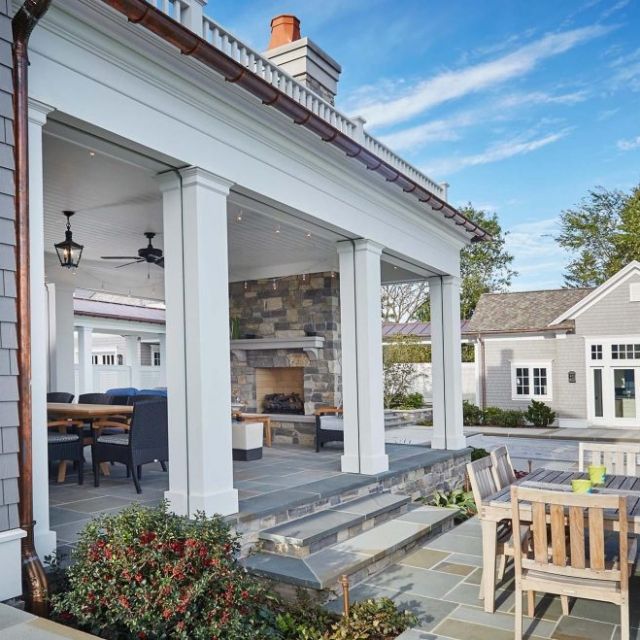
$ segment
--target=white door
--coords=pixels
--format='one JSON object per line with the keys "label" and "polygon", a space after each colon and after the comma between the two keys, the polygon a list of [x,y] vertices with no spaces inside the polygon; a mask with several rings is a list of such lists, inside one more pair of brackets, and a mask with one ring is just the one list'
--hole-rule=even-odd
{"label": "white door", "polygon": [[613,367],[609,372],[612,378],[613,390],[613,417],[616,423],[621,425],[625,424],[632,425],[638,424],[639,420],[640,380],[640,367],[621,367]]}

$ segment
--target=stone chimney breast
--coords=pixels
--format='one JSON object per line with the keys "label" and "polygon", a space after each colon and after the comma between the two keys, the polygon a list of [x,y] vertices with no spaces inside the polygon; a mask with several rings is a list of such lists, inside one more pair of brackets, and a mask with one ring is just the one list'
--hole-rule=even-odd
{"label": "stone chimney breast", "polygon": [[337,87],[342,67],[322,49],[307,37],[301,37],[300,22],[297,17],[288,14],[274,17],[271,22],[271,37],[268,50],[264,53],[265,57],[324,99],[333,104],[337,91]]}

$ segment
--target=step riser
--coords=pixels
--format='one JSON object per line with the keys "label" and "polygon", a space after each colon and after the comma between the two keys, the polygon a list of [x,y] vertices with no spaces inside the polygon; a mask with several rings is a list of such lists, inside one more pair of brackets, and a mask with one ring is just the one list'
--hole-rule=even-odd
{"label": "step riser", "polygon": [[284,541],[278,542],[271,540],[261,540],[261,551],[280,555],[284,555],[292,557],[303,558],[322,549],[337,543],[346,541],[355,536],[371,529],[379,525],[407,512],[408,506],[405,504],[396,509],[391,510],[380,514],[372,518],[369,518],[355,525],[334,533],[315,541],[310,545],[306,546],[302,546]]}

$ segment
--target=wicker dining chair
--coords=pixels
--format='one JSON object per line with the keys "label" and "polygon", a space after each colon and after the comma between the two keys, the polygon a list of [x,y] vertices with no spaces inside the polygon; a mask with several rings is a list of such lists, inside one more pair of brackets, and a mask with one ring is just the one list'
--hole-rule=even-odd
{"label": "wicker dining chair", "polygon": [[74,394],[66,392],[47,392],[47,403],[69,403],[73,402]]}
{"label": "wicker dining chair", "polygon": [[[67,461],[73,461],[77,463],[78,479],[78,484],[82,485],[84,477],[84,456],[83,451],[84,447],[82,439],[78,433],[64,433],[48,432],[48,458],[50,463],[57,461],[63,463]],[[59,482],[64,481],[59,474],[58,479]]]}

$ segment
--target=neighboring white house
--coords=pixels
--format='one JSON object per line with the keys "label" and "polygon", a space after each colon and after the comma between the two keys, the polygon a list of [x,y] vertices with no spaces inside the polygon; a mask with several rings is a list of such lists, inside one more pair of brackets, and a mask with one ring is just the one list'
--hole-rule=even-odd
{"label": "neighboring white house", "polygon": [[[232,386],[230,355],[247,367],[251,348],[283,350],[290,368],[304,366],[324,351],[331,362],[340,361],[339,376],[331,369],[344,406],[344,448],[341,471],[375,475],[388,470],[384,429],[380,299],[381,283],[429,280],[433,316],[433,448],[459,450],[466,446],[462,428],[459,305],[460,249],[488,235],[447,202],[447,186],[430,179],[365,131],[363,118],[345,116],[332,103],[338,89],[339,65],[311,41],[294,32],[275,34],[278,45],[260,55],[202,13],[205,0],[178,0],[148,3],[137,0],[67,0],[53,3],[33,31],[29,44],[28,101],[20,115],[12,112],[12,85],[0,87],[7,133],[28,109],[28,159],[11,165],[12,136],[7,135],[0,188],[4,188],[1,262],[10,275],[2,295],[2,347],[22,354],[30,347],[33,438],[33,498],[36,548],[43,558],[55,549],[55,533],[49,529],[46,392],[74,389],[74,291],[84,289],[158,300],[166,304],[166,378],[169,418],[169,504],[176,513],[238,513],[238,491],[234,486],[230,421]],[[13,447],[6,465],[1,545],[17,559],[15,544],[21,532],[17,519],[18,487],[17,428],[20,380],[7,350],[7,381],[0,399]],[[78,269],[62,269],[54,247],[65,235],[64,210],[76,212],[70,222],[74,241],[85,246]],[[18,203],[29,202],[29,236],[14,233],[12,170],[23,181],[28,167],[28,187],[17,192]],[[230,286],[248,332],[268,339],[230,342]],[[15,277],[22,283],[18,303],[29,297],[31,343],[20,342],[28,327],[16,332]],[[308,323],[318,335],[306,335],[307,328],[281,329],[282,320],[293,323],[314,306],[317,295],[331,308]],[[79,336],[81,389],[90,388],[91,360],[84,319]],[[29,248],[30,282],[21,281],[12,255],[15,244]],[[11,25],[2,6],[2,54],[11,55]],[[295,297],[266,295],[296,280]],[[9,2],[9,15],[23,7],[23,1]],[[253,293],[257,328],[247,307]],[[1,592],[8,598],[14,581]],[[151,235],[155,254],[147,253]]]}
{"label": "neighboring white house", "polygon": [[592,425],[614,427],[640,427],[640,263],[633,261],[596,289],[571,289],[489,294],[482,295],[467,329],[475,341],[478,385],[478,396],[482,405],[524,409],[531,399],[541,400],[555,409],[559,426],[580,427]]}

